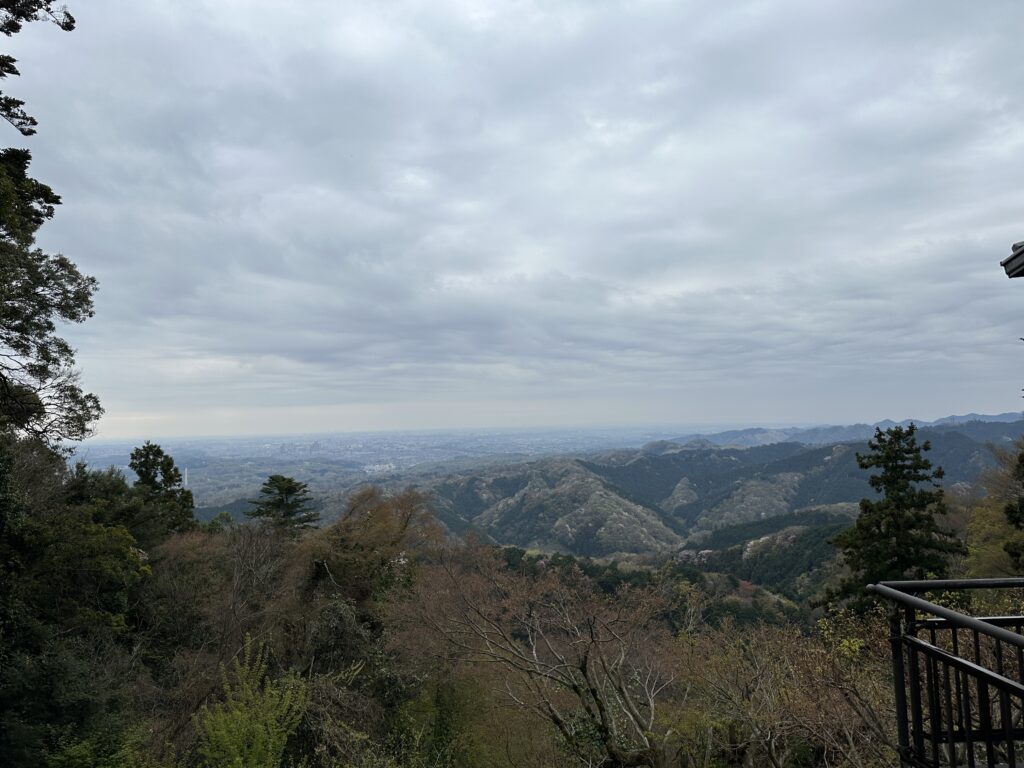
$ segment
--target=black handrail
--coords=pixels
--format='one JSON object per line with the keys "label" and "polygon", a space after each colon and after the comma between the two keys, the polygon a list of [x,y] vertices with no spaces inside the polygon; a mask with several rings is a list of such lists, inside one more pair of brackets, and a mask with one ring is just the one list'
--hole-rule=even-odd
{"label": "black handrail", "polygon": [[907,645],[934,656],[950,666],[969,673],[973,676],[985,679],[989,684],[1024,698],[1024,684],[1011,680],[969,660],[960,657],[938,648],[918,638],[908,637],[904,641]]}
{"label": "black handrail", "polygon": [[[879,585],[888,587],[906,593],[917,593],[935,591],[955,591],[966,590],[1024,588],[1024,578],[1015,577],[1013,578],[954,579],[934,580],[921,580],[889,581],[879,582]],[[867,589],[872,590],[875,585],[869,585]]]}
{"label": "black handrail", "polygon": [[[938,616],[949,621],[955,626],[976,631],[1017,647],[1024,649],[1024,637],[1018,634],[948,608],[935,604],[893,588],[889,584],[901,582],[884,582],[867,586],[868,591],[911,608]],[[936,587],[935,590],[947,589],[944,587]],[[1018,580],[1023,587],[1024,580]]]}
{"label": "black handrail", "polygon": [[868,586],[868,591],[891,601],[890,636],[900,761],[903,768],[994,768],[999,767],[1024,768],[1019,756],[1024,752],[1024,616],[997,616],[975,617],[921,598],[922,593],[990,589],[1024,589],[1024,578],[997,579],[916,581],[888,581]]}

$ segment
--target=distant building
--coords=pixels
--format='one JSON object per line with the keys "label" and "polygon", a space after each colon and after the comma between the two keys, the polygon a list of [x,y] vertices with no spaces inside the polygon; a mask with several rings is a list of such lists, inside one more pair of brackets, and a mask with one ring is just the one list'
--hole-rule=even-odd
{"label": "distant building", "polygon": [[1004,268],[1008,277],[1013,278],[1024,276],[1024,241],[1013,244],[1010,255],[1000,263]]}

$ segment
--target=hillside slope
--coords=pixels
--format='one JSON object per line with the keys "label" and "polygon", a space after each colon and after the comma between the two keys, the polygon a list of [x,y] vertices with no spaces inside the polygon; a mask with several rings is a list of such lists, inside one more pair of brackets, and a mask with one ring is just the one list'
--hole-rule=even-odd
{"label": "hillside slope", "polygon": [[[425,484],[434,495],[439,516],[454,531],[474,530],[502,544],[591,556],[662,554],[702,546],[722,529],[753,524],[811,510],[825,512],[828,528],[836,526],[835,514],[850,519],[860,498],[871,495],[866,473],[857,466],[856,453],[868,450],[865,442],[818,445],[784,442],[742,448],[709,446],[707,442],[660,442],[638,450],[604,452],[584,459],[554,458],[498,467],[436,479]],[[933,443],[929,459],[946,470],[945,486],[971,483],[994,461],[985,442],[1004,442],[1018,437],[1024,423],[970,422],[920,430],[920,437]]]}

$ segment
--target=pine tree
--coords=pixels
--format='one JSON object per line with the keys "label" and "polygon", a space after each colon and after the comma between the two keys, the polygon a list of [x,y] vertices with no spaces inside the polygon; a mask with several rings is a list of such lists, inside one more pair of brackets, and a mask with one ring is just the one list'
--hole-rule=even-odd
{"label": "pine tree", "polygon": [[877,429],[869,444],[870,454],[856,454],[860,468],[879,470],[868,479],[871,487],[883,495],[879,500],[861,499],[860,513],[854,525],[838,535],[832,542],[842,553],[850,572],[831,596],[835,599],[853,598],[855,604],[865,604],[864,587],[868,584],[887,580],[941,578],[948,576],[950,557],[962,553],[963,547],[953,534],[939,526],[937,517],[946,513],[940,481],[944,470],[935,467],[922,454],[932,449],[928,441],[918,444],[915,424],[905,428],[898,426],[885,430]]}
{"label": "pine tree", "polygon": [[[1019,451],[1008,473],[1010,500],[1004,505],[1004,514],[1008,522],[1018,531],[1024,530],[1024,451]],[[1003,550],[1008,554],[1019,572],[1024,570],[1024,543],[1018,539],[1004,542]]]}
{"label": "pine tree", "polygon": [[303,529],[313,527],[319,522],[320,514],[310,508],[310,496],[307,485],[292,478],[281,475],[271,475],[260,489],[261,498],[253,502],[254,509],[246,513],[248,517],[263,520],[280,529],[297,533]]}
{"label": "pine tree", "polygon": [[189,530],[195,525],[194,514],[194,501],[192,492],[184,487],[182,475],[171,456],[165,453],[159,445],[146,441],[144,445],[133,450],[130,457],[129,467],[138,476],[133,489],[147,509],[147,514],[159,540],[170,533]]}
{"label": "pine tree", "polygon": [[[103,413],[97,397],[81,389],[72,346],[58,332],[61,323],[80,323],[92,316],[96,279],[83,274],[64,255],[47,253],[36,246],[36,235],[41,226],[52,217],[61,199],[50,187],[27,175],[32,153],[26,149],[8,148],[0,150],[0,430],[33,435],[50,444],[83,439],[91,433],[91,424]],[[13,0],[0,3],[0,34],[9,37],[21,31],[24,24],[46,19],[67,32],[75,27],[74,17],[50,0]],[[22,136],[31,136],[36,130],[36,120],[24,110],[24,102],[0,90],[0,118],[12,124]],[[19,74],[14,57],[0,53],[0,81]]]}

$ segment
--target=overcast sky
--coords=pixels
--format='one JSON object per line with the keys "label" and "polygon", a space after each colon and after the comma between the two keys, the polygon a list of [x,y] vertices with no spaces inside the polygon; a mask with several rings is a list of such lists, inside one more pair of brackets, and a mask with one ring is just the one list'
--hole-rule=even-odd
{"label": "overcast sky", "polygon": [[6,86],[41,120],[38,136],[22,141],[9,129],[7,142],[32,147],[35,174],[62,194],[65,203],[41,233],[43,247],[65,253],[100,281],[95,318],[70,330],[86,385],[104,401],[101,437],[121,437],[491,426],[846,422],[1020,409],[1024,374],[1024,280],[1008,281],[997,263],[1024,234],[1024,70],[1019,51],[1024,5],[1014,2],[698,2],[583,0],[304,0],[150,0],[132,3],[84,0],[70,4],[79,26],[71,34],[37,23],[6,43],[23,74]]}

